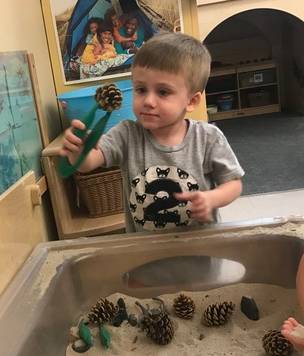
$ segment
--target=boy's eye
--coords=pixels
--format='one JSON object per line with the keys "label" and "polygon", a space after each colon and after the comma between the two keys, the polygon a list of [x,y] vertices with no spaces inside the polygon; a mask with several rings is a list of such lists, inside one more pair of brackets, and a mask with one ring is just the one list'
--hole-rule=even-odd
{"label": "boy's eye", "polygon": [[146,89],[143,87],[135,87],[135,93],[140,94],[142,94],[146,92]]}
{"label": "boy's eye", "polygon": [[158,94],[161,96],[168,96],[170,94],[168,90],[164,89],[160,89],[159,91],[158,89]]}

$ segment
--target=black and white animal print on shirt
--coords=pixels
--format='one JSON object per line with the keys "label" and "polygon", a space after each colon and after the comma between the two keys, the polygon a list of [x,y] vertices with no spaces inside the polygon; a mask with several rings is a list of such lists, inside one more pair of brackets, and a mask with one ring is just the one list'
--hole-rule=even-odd
{"label": "black and white animal print on shirt", "polygon": [[197,181],[187,172],[179,168],[172,166],[153,166],[145,170],[131,180],[130,209],[134,220],[136,224],[140,224],[145,230],[153,230],[170,228],[178,226],[186,226],[191,222],[190,213],[190,202],[180,202],[172,195],[176,192],[186,192],[200,190]]}

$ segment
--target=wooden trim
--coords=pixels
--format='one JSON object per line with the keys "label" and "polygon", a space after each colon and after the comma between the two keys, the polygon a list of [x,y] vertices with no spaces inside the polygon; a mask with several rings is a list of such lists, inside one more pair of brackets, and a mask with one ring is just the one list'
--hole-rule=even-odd
{"label": "wooden trim", "polygon": [[281,110],[281,94],[280,79],[279,67],[277,65],[276,70],[276,72],[277,86],[278,103],[280,107],[280,112]]}
{"label": "wooden trim", "polygon": [[276,68],[276,64],[272,61],[270,62],[266,62],[266,61],[264,62],[256,63],[241,65],[237,67],[237,71],[240,73],[247,72],[264,70],[265,69]]}
{"label": "wooden trim", "polygon": [[249,116],[265,114],[267,113],[280,112],[280,105],[278,104],[273,104],[275,105],[270,105],[257,107],[247,108],[242,108],[238,110],[223,111],[212,114],[209,115],[209,121],[214,121],[228,119],[244,117]]}
{"label": "wooden trim", "polygon": [[36,184],[39,186],[40,194],[42,195],[48,190],[47,181],[45,176],[42,176],[37,182]]}
{"label": "wooden trim", "polygon": [[237,93],[238,97],[238,108],[240,109],[242,108],[241,101],[241,97],[240,86],[239,79],[239,75],[238,70],[236,74],[237,85],[238,93],[237,91],[238,95]]}
{"label": "wooden trim", "polygon": [[229,90],[216,92],[207,93],[206,96],[218,95],[222,94],[226,94],[231,93],[238,92],[238,89],[233,89]]}
{"label": "wooden trim", "polygon": [[276,82],[271,82],[273,83],[259,84],[250,86],[240,87],[240,90],[245,90],[257,88],[261,88],[271,86],[276,86],[279,84]]}
{"label": "wooden trim", "polygon": [[229,66],[213,69],[210,74],[210,77],[222,76],[231,74],[235,74],[236,72],[241,73],[246,72],[255,71],[273,68],[276,68],[276,63],[272,61],[264,61],[266,62],[238,65],[240,66]]}
{"label": "wooden trim", "polygon": [[211,71],[210,76],[210,77],[214,77],[227,75],[232,74],[236,74],[236,68],[234,67],[222,67],[224,68],[215,69]]}
{"label": "wooden trim", "polygon": [[49,144],[42,152],[42,157],[51,156],[57,156],[59,155],[59,151],[62,145],[63,137],[63,133],[60,135]]}
{"label": "wooden trim", "polygon": [[48,130],[46,122],[46,118],[44,114],[44,112],[42,108],[42,103],[40,95],[38,80],[36,72],[36,69],[33,54],[27,54],[27,56],[32,85],[35,102],[36,109],[39,125],[40,131],[43,147],[46,147],[49,143],[49,139]]}
{"label": "wooden trim", "polygon": [[43,176],[43,177],[39,179],[37,183],[30,186],[30,191],[32,204],[35,206],[40,205],[42,205],[42,196],[47,190],[47,185],[45,176]]}
{"label": "wooden trim", "polygon": [[[188,20],[189,24],[188,26],[185,26],[184,30],[185,32],[190,34],[200,40],[199,35],[199,29],[198,14],[197,9],[196,0],[188,0],[188,2],[181,0],[182,8],[182,12],[183,22],[185,18]],[[188,8],[184,6],[188,4]],[[190,14],[187,17],[186,14]]]}

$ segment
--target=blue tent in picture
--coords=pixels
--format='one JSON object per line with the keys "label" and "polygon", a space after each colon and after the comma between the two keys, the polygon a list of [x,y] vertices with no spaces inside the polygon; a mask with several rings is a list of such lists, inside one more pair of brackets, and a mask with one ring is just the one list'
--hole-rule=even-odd
{"label": "blue tent in picture", "polygon": [[[90,18],[95,17],[103,18],[107,10],[113,6],[111,0],[78,0],[75,6],[72,14],[69,23],[66,35],[66,51],[63,59],[65,68],[67,69],[70,61],[73,56],[75,56],[79,47],[85,40],[84,31],[87,23]],[[136,0],[120,0],[119,3],[121,8],[124,13],[132,12],[136,12],[140,24],[144,29],[146,40],[151,37],[157,32],[151,20],[143,13],[138,5]]]}

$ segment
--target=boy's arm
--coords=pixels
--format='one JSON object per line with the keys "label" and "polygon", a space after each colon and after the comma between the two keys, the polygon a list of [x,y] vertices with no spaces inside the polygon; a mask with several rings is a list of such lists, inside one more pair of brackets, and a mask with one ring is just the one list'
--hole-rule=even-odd
{"label": "boy's arm", "polygon": [[182,201],[191,201],[191,218],[195,219],[199,221],[206,222],[212,220],[212,211],[218,208],[226,206],[239,197],[242,191],[242,184],[241,179],[236,179],[223,183],[219,185],[214,189],[207,191],[184,192],[175,194],[176,199]]}
{"label": "boy's arm", "polygon": [[235,179],[221,184],[214,189],[206,192],[212,202],[213,209],[224,207],[232,202],[240,196],[242,192],[242,183],[241,179]]}
{"label": "boy's arm", "polygon": [[103,165],[105,162],[104,156],[101,150],[99,149],[93,148],[88,154],[86,157],[84,161],[78,169],[78,171],[84,173],[89,172]]}

